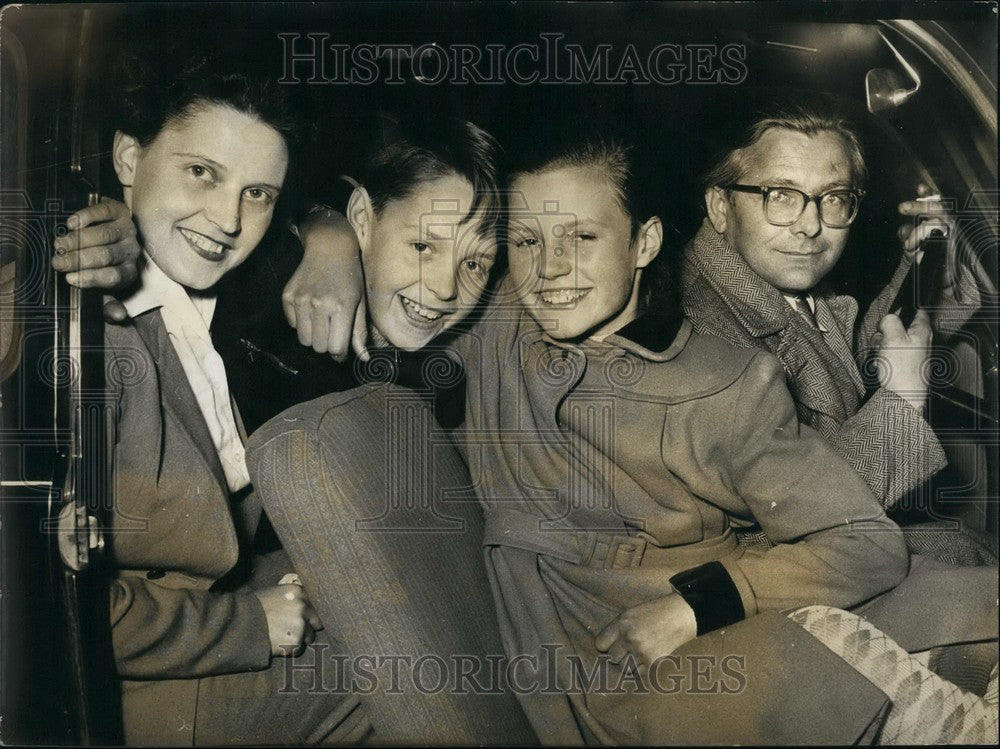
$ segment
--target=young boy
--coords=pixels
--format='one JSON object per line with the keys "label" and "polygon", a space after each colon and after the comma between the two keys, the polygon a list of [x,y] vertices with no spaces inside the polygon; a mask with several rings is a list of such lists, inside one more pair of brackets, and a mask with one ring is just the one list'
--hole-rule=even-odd
{"label": "young boy", "polygon": [[[719,340],[695,335],[676,309],[640,305],[643,275],[654,271],[664,234],[638,173],[635,153],[625,146],[596,139],[579,144],[540,148],[514,166],[507,241],[510,272],[502,289],[515,304],[494,304],[462,351],[470,370],[465,424],[459,434],[486,518],[486,555],[507,652],[531,656],[538,669],[521,678],[543,686],[554,680],[557,690],[532,689],[522,701],[544,739],[558,743],[802,741],[834,728],[805,714],[807,693],[779,688],[779,676],[802,668],[801,653],[809,647],[783,617],[751,615],[808,603],[853,606],[896,585],[906,573],[907,557],[897,528],[886,518],[859,477],[811,429],[800,430],[778,364],[769,356],[735,351]],[[747,688],[713,706],[767,714],[783,703],[789,716],[763,725],[690,719],[710,707],[703,696],[609,689],[579,689],[580,678],[605,670],[613,688],[638,661],[648,666],[698,636],[725,628],[727,639],[711,638],[693,650],[718,665],[728,652],[747,657]],[[758,522],[778,546],[750,553],[740,546],[734,529]],[[855,740],[874,713],[853,705],[862,724],[843,725],[842,740]],[[795,663],[773,647],[802,640]]]}

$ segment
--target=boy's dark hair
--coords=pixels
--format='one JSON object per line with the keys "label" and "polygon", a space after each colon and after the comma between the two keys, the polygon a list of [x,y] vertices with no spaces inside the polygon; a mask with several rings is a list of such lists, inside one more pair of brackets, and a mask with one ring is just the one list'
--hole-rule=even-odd
{"label": "boy's dark hair", "polygon": [[370,196],[375,213],[379,214],[390,201],[406,198],[421,184],[449,175],[457,175],[468,180],[473,189],[473,202],[465,221],[481,211],[483,218],[476,231],[483,237],[494,234],[502,212],[499,171],[500,148],[493,136],[472,123],[464,120],[449,118],[428,122],[415,119],[406,122],[383,114],[377,140],[370,148],[360,181]]}
{"label": "boy's dark hair", "polygon": [[660,217],[664,224],[664,241],[659,254],[643,271],[640,283],[640,310],[666,314],[679,313],[680,303],[675,254],[668,233],[671,225],[664,220],[665,196],[662,186],[669,177],[658,170],[659,158],[654,158],[641,137],[599,117],[570,117],[562,115],[516,138],[517,145],[510,147],[507,174],[508,185],[516,176],[567,167],[594,167],[606,174],[613,186],[621,206],[630,219],[631,241],[635,241],[640,227],[652,217]]}

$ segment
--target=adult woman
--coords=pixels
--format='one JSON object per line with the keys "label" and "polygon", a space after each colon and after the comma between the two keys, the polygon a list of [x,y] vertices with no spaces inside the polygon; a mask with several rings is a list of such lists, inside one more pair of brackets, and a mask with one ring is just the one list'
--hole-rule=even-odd
{"label": "adult woman", "polygon": [[[252,585],[238,563],[261,513],[247,497],[249,484],[239,419],[231,404],[225,369],[207,333],[215,306],[214,286],[254,251],[268,229],[288,169],[295,132],[280,86],[242,73],[225,72],[218,61],[199,58],[156,76],[149,70],[129,90],[112,151],[114,167],[140,235],[144,260],[137,288],[122,301],[131,316],[127,324],[107,326],[105,339],[110,399],[115,404],[113,525],[109,539],[115,571],[110,600],[114,654],[122,685],[124,735],[128,744],[192,744],[237,740],[275,742],[364,735],[353,703],[340,696],[280,699],[283,669],[270,667],[272,657],[290,657],[311,642],[320,626],[298,584],[276,584],[290,566],[262,564]],[[70,218],[69,228],[82,228],[108,214],[90,209]],[[87,244],[81,236],[56,241],[57,251]],[[289,713],[297,716],[294,725],[282,726]]]}

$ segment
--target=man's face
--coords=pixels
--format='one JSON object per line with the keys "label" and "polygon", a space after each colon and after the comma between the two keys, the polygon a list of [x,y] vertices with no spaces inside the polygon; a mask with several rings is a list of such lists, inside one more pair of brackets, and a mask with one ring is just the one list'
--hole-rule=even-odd
{"label": "man's face", "polygon": [[[807,292],[817,285],[836,265],[846,245],[849,228],[834,229],[820,223],[817,203],[810,201],[796,222],[789,226],[774,226],[764,218],[762,195],[732,192],[728,197],[717,188],[712,188],[708,199],[710,219],[713,225],[740,254],[752,269],[768,283],[785,293]],[[831,132],[808,135],[783,128],[772,128],[744,152],[744,172],[736,182],[752,186],[793,187],[813,196],[835,188],[852,188],[853,184],[846,144],[838,134]]]}
{"label": "man's face", "polygon": [[126,189],[126,201],[133,213],[147,254],[168,277],[191,289],[207,289],[245,260],[258,245],[270,224],[276,202],[288,165],[288,152],[282,135],[255,117],[218,104],[205,104],[194,109],[187,117],[167,124],[150,144],[143,148],[132,137],[120,134],[116,140],[116,168]]}
{"label": "man's face", "polygon": [[509,234],[509,267],[520,301],[544,330],[555,339],[574,339],[586,335],[600,338],[617,330],[635,318],[637,311],[637,270],[656,255],[639,257],[638,243],[632,241],[630,219],[622,207],[610,179],[599,169],[590,166],[557,168],[516,177],[511,184],[512,192],[523,205],[511,207]]}

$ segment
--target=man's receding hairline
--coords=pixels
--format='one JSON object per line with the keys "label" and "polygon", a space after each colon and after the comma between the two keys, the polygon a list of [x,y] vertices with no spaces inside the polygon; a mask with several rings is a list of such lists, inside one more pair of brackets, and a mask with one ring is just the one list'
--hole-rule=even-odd
{"label": "man's receding hairline", "polygon": [[757,148],[768,134],[777,131],[783,131],[812,139],[828,134],[836,137],[841,145],[843,158],[852,181],[860,180],[860,175],[854,174],[854,169],[851,157],[851,145],[845,134],[833,128],[822,128],[810,133],[784,124],[776,123],[763,130],[754,142],[742,148],[735,149],[730,153],[738,168],[740,175],[745,174],[753,164],[752,156],[748,157],[747,152]]}

